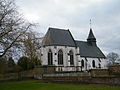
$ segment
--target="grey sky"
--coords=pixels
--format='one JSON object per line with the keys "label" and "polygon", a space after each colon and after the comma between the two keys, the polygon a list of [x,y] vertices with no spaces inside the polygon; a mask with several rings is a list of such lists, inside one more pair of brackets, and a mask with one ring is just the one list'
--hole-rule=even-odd
{"label": "grey sky", "polygon": [[89,29],[89,20],[92,19],[92,28],[94,33],[96,37],[98,42],[97,43],[103,51],[106,54],[113,51],[114,52],[116,52],[120,54],[120,0],[16,0],[17,6],[19,6],[20,11],[25,15],[25,18],[32,22],[38,22],[40,26],[37,30],[36,28],[37,31],[45,34],[49,26],[50,27],[55,27],[59,28],[70,29],[71,32],[74,38],[78,40],[86,40],[88,35]]}

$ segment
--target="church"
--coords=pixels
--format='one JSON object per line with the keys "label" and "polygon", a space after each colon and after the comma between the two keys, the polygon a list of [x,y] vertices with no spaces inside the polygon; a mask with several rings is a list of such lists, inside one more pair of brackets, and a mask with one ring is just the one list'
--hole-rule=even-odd
{"label": "church", "polygon": [[64,72],[70,71],[68,72],[75,71],[88,71],[92,69],[106,69],[106,65],[107,63],[105,55],[103,53],[97,45],[96,43],[96,39],[93,33],[92,28],[90,28],[89,34],[87,40],[85,41],[78,41],[74,39],[69,29],[68,30],[55,28],[49,28],[42,41],[41,52],[41,60],[42,66],[51,66],[55,67],[55,71],[61,72],[60,71]]}

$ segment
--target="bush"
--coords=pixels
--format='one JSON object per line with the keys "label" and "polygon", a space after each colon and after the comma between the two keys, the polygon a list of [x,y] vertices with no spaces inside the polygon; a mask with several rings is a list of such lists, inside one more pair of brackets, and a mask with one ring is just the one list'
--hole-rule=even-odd
{"label": "bush", "polygon": [[27,70],[28,68],[28,64],[29,58],[22,56],[24,57],[22,57],[19,59],[17,65],[18,63],[18,67],[19,65],[22,69],[23,70]]}

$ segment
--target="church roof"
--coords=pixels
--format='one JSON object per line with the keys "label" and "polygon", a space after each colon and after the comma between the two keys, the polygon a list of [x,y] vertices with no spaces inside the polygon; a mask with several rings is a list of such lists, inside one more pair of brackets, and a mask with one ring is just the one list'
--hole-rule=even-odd
{"label": "church roof", "polygon": [[[99,47],[96,46],[98,45],[93,46],[95,45],[91,45],[86,41],[87,42],[83,41],[75,41],[72,35],[69,30],[54,28],[49,28],[42,42],[42,45],[45,46],[64,46],[79,47],[80,49],[80,56],[83,57],[90,57],[105,58],[105,56],[99,48]],[[95,38],[91,29],[88,37],[89,38],[93,38],[91,39]]]}
{"label": "church roof", "polygon": [[105,56],[99,48],[100,47],[94,46],[89,45],[89,43],[84,41],[76,41],[77,46],[80,48],[80,56],[83,57],[94,57],[101,58],[105,58]]}
{"label": "church roof", "polygon": [[64,46],[76,46],[76,43],[69,30],[54,28],[49,28],[48,31],[45,36],[42,43],[43,46],[50,46],[48,45],[52,46],[50,45]]}

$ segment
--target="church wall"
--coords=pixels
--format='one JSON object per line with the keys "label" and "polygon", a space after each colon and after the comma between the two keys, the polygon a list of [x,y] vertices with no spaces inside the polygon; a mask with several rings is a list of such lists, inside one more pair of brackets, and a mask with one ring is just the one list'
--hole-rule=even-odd
{"label": "church wall", "polygon": [[48,52],[45,47],[41,47],[40,51],[41,49],[41,64],[43,65],[47,65],[48,61],[47,63],[47,54],[46,53]]}
{"label": "church wall", "polygon": [[53,65],[58,66],[58,59],[57,54],[58,56],[58,51],[61,49],[63,52],[63,58],[64,66],[70,66],[70,56],[68,54],[70,50],[72,50],[74,54],[74,66],[78,66],[78,58],[80,58],[76,55],[79,53],[79,48],[64,46],[45,46],[47,47],[42,47],[41,49],[42,57],[41,55],[42,65],[48,65],[48,55],[47,55],[50,48],[53,54]]}
{"label": "church wall", "polygon": [[[80,61],[79,63],[82,68],[82,71],[85,71],[86,69],[86,61],[84,57],[82,57],[81,56]],[[82,66],[81,61],[84,60],[84,66]]]}
{"label": "church wall", "polygon": [[[88,69],[94,69],[99,68],[99,64],[100,62],[98,58],[87,58],[88,62],[88,67],[87,65]],[[94,59],[95,63],[95,67],[93,67],[92,63]]]}
{"label": "church wall", "polygon": [[[91,69],[95,69],[99,68],[99,62],[100,64],[100,68],[102,69],[106,69],[106,62],[107,64],[106,59],[102,58],[97,59],[99,58],[94,58],[86,57],[88,58],[82,57],[80,57],[79,50],[78,46],[77,48],[73,47],[63,46],[45,46],[47,47],[42,47],[41,49],[42,57],[41,55],[42,65],[48,65],[48,53],[49,49],[52,51],[53,55],[53,66],[60,66],[62,65],[58,65],[58,51],[61,49],[63,52],[63,63],[65,63],[61,66],[67,67],[65,66],[70,66],[70,56],[68,55],[70,50],[72,50],[74,54],[74,66],[81,66],[81,60],[84,60],[84,67],[82,67],[82,69],[83,71]],[[69,68],[63,68],[64,71],[68,70],[66,71],[71,71],[71,69]],[[95,62],[95,67],[92,66],[92,61],[94,60]]]}
{"label": "church wall", "polygon": [[[106,65],[106,59],[102,58],[97,59],[99,58],[89,58],[81,57],[81,60],[84,60],[84,67],[82,67],[83,72],[84,70],[97,69],[97,68],[106,69],[107,68]],[[92,63],[93,59],[95,62],[95,67],[93,67]],[[100,65],[99,66],[99,64],[100,64]]]}
{"label": "church wall", "polygon": [[101,66],[103,69],[107,69],[107,59],[102,58],[100,59],[101,61]]}

